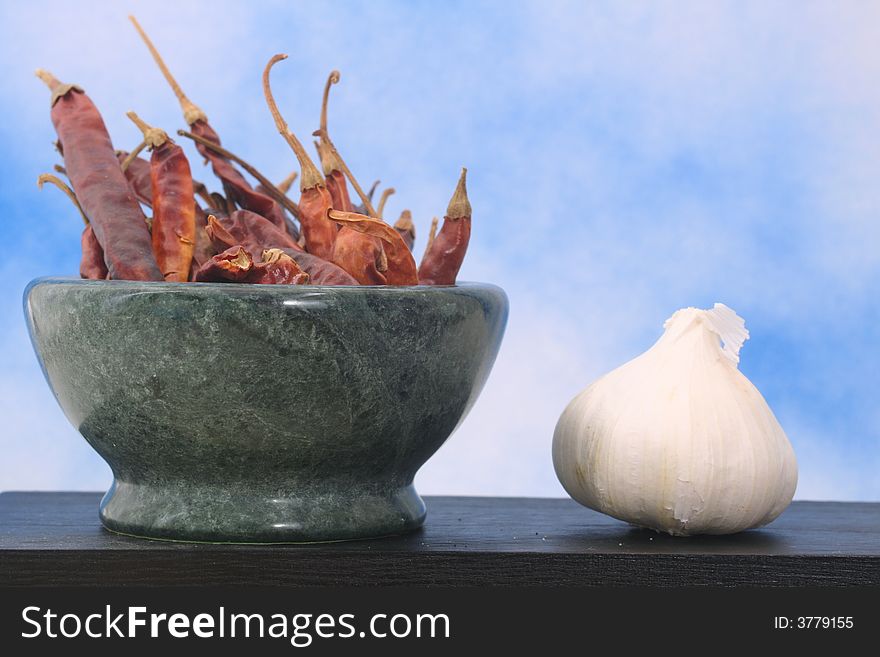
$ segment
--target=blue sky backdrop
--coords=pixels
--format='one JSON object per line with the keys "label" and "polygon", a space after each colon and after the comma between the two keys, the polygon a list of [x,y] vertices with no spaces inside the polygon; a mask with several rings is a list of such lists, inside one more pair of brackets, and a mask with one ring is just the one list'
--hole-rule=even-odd
{"label": "blue sky backdrop", "polygon": [[[130,109],[170,132],[184,125],[175,100],[125,16],[135,12],[191,98],[204,109],[226,144],[277,180],[294,168],[294,158],[273,127],[260,90],[261,69],[274,52],[291,54],[272,74],[276,96],[291,126],[303,138],[317,126],[321,90],[329,69],[343,72],[331,96],[330,129],[353,170],[366,183],[377,177],[397,189],[386,214],[412,209],[419,230],[418,253],[432,215],[443,213],[461,165],[468,166],[474,237],[460,278],[499,283],[510,295],[511,314],[504,346],[482,397],[462,427],[416,478],[422,493],[561,495],[549,454],[555,420],[572,396],[601,374],[637,355],[657,339],[663,322],[677,308],[725,302],[745,318],[752,336],[742,351],[741,369],[766,396],[794,445],[800,464],[799,498],[880,500],[880,359],[877,348],[880,330],[880,4],[857,2],[444,2],[152,2],[1,3],[3,83],[0,87],[0,234],[6,250],[0,264],[2,310],[0,408],[4,423],[0,489],[99,489],[109,485],[109,470],[67,423],[43,380],[24,330],[19,297],[27,281],[40,275],[77,273],[81,222],[65,198],[54,189],[38,192],[34,180],[56,162],[46,89],[32,74],[40,66],[84,87],[101,109],[117,147],[129,149],[140,135],[123,114]],[[208,171],[193,157],[195,175],[215,186]]]}

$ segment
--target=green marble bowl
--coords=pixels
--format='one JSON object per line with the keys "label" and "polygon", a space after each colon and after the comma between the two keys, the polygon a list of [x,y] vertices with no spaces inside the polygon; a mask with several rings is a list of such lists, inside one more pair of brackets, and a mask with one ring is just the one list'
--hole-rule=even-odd
{"label": "green marble bowl", "polygon": [[221,542],[293,542],[342,540],[396,534],[421,526],[427,510],[412,484],[415,473],[454,431],[478,396],[496,356],[507,318],[507,298],[498,286],[465,283],[448,287],[349,287],[211,284],[37,279],[25,291],[25,310],[33,343],[48,382],[68,419],[112,468],[115,480],[99,506],[101,521],[111,531],[153,538]]}

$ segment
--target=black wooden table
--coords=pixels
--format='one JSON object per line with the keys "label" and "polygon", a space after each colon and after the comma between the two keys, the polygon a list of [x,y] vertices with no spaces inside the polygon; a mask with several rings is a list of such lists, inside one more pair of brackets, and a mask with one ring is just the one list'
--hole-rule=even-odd
{"label": "black wooden table", "polygon": [[114,535],[102,529],[97,518],[99,493],[4,493],[0,495],[0,586],[218,585],[351,586],[401,585],[438,586],[536,586],[549,585],[582,586],[644,585],[649,586],[823,586],[880,585],[880,503],[796,502],[769,527],[725,537],[676,538],[633,528],[564,499],[449,497],[427,497],[428,517],[424,529],[405,536],[330,544],[292,545],[199,545],[150,541]]}

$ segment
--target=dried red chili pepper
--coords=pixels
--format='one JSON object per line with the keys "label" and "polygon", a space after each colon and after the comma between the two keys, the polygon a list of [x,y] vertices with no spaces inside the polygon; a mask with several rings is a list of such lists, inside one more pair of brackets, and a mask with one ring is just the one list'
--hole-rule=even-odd
{"label": "dried red chili pepper", "polygon": [[234,246],[241,246],[247,250],[251,254],[257,253],[262,246],[257,244],[253,237],[247,230],[239,231],[243,233],[243,239],[239,239],[234,235],[219,221],[215,215],[209,215],[207,219],[206,233],[214,245],[216,250],[220,252],[224,251]]}
{"label": "dried red chili pepper", "polygon": [[195,245],[193,251],[191,273],[190,278],[191,280],[196,270],[213,257],[217,252],[206,230],[208,213],[197,205],[196,207]]}
{"label": "dried red chili pepper", "polygon": [[[152,191],[150,179],[150,162],[140,157],[130,158],[130,153],[125,151],[117,151],[116,155],[127,178],[139,202],[148,207],[152,207]],[[193,179],[192,183],[195,195],[207,203],[209,208],[213,208],[217,201],[211,195],[204,183]]]}
{"label": "dried red chili pepper", "polygon": [[386,274],[388,267],[387,257],[382,246],[382,242],[373,235],[360,232],[345,224],[339,231],[334,247],[332,261],[341,268],[348,272],[360,285],[388,285]]}
{"label": "dried red chili pepper", "polygon": [[243,245],[255,258],[265,250],[280,248],[295,261],[310,277],[312,283],[327,285],[356,285],[357,281],[353,277],[337,266],[317,256],[305,252],[285,234],[263,217],[246,211],[238,211],[227,217],[209,217],[207,232],[217,250],[223,250],[235,245]]}
{"label": "dried red chili pepper", "polygon": [[[193,180],[193,186],[195,193],[205,200],[210,210],[206,211],[195,202],[195,243],[192,256],[192,263],[190,281],[194,275],[195,270],[212,257],[216,252],[210,239],[205,231],[208,213],[218,214],[220,210],[214,207],[218,202],[222,201],[221,207],[225,209],[225,198],[216,199],[209,193],[203,184]],[[150,179],[150,162],[141,158],[135,158],[130,161],[125,173],[135,195],[142,204],[152,208],[152,187]],[[117,151],[117,158],[123,163],[129,154],[124,151]]]}
{"label": "dried red chili pepper", "polygon": [[82,279],[89,279],[104,280],[110,276],[105,263],[103,250],[94,233],[90,224],[84,228],[81,237],[81,257],[79,273]]}
{"label": "dried red chili pepper", "polygon": [[[337,233],[332,252],[332,261],[353,276],[360,285],[383,285],[387,283],[384,273],[387,269],[387,260],[381,240],[375,237],[353,229],[348,226],[342,226]],[[350,213],[353,209],[346,183],[346,174],[362,198],[365,205],[370,205],[370,198],[365,196],[344,161],[329,141],[327,122],[329,92],[332,85],[340,81],[340,73],[334,70],[328,77],[324,90],[321,111],[320,127],[314,134],[320,136],[320,141],[315,142],[321,161],[327,187],[334,209]],[[371,207],[369,211],[375,215]]]}
{"label": "dried red chili pepper", "polygon": [[335,264],[300,249],[282,248],[284,252],[297,262],[301,268],[309,274],[312,284],[338,286],[353,286],[358,284],[355,278],[343,269]]}
{"label": "dried red chili pepper", "polygon": [[152,243],[154,255],[166,281],[185,282],[189,280],[196,235],[194,190],[189,164],[181,147],[171,140],[165,131],[149,126],[133,112],[127,112],[128,116],[144,134],[144,138],[152,152],[150,162],[153,217],[152,226]]}
{"label": "dried red chili pepper", "polygon": [[[79,271],[81,278],[101,280],[108,278],[108,273],[104,258],[103,250],[100,245],[89,222],[88,218],[83,211],[72,189],[62,181],[52,174],[41,174],[38,179],[38,186],[41,190],[44,182],[51,182],[60,189],[73,202],[85,224],[81,237],[81,258]],[[55,164],[53,169],[66,176],[66,170],[62,166]]]}
{"label": "dried red chili pepper", "polygon": [[265,97],[277,128],[294,152],[300,165],[302,173],[300,179],[301,197],[299,203],[301,213],[300,220],[302,234],[305,239],[305,247],[308,252],[326,259],[331,259],[338,226],[326,220],[326,213],[332,206],[332,201],[323,178],[297,138],[289,129],[277,106],[272,93],[269,78],[270,72],[275,63],[288,57],[280,54],[272,57],[267,64],[263,73],[263,88]]}
{"label": "dried red chili pepper", "polygon": [[330,210],[328,214],[329,218],[355,230],[372,236],[381,239],[384,244],[387,257],[387,268],[384,275],[388,285],[418,285],[418,275],[415,262],[409,249],[398,232],[383,221],[359,214]]}
{"label": "dried red chili pepper", "polygon": [[315,147],[318,152],[321,163],[327,189],[332,201],[333,209],[348,209],[344,211],[353,211],[354,207],[350,198],[344,175],[338,166],[337,160],[321,141],[315,141]]}
{"label": "dried red chili pepper", "polygon": [[387,281],[385,273],[388,267],[387,260],[382,241],[376,237],[359,231],[347,225],[343,225],[338,232],[333,247],[332,262],[351,274],[358,283],[364,285],[386,285]]}
{"label": "dried red chili pepper", "polygon": [[219,238],[224,248],[236,244],[244,246],[255,258],[264,250],[274,248],[298,248],[297,243],[286,233],[280,230],[273,224],[261,216],[246,210],[239,210],[225,217],[209,216],[207,226],[208,233],[215,242]]}
{"label": "dried red chili pepper", "polygon": [[111,278],[134,280],[164,280],[152,254],[145,215],[134,196],[117,160],[109,135],[99,112],[87,95],[78,86],[61,83],[47,72],[41,70],[36,73],[52,90],[52,120],[63,147],[65,167],[78,199],[103,250],[106,264]]}
{"label": "dried red chili pepper", "polygon": [[309,282],[309,275],[301,270],[295,261],[281,249],[266,250],[262,253],[261,262],[256,262],[248,251],[240,245],[236,245],[217,255],[198,269],[194,278],[196,282],[233,282],[259,284],[305,284]]}
{"label": "dried red chili pepper", "polygon": [[248,278],[248,282],[259,284],[290,284],[294,285],[307,284],[310,279],[309,274],[303,271],[295,261],[281,249],[269,249],[262,252],[262,262],[255,265],[252,275]]}
{"label": "dried red chili pepper", "polygon": [[[217,153],[224,158],[239,165],[259,182],[260,186],[283,205],[293,216],[300,218],[301,212],[299,206],[283,193],[273,186],[270,181],[254,167],[231,151],[220,145],[205,138],[184,130],[178,130],[177,134],[192,140],[197,144]],[[299,238],[299,230],[285,214],[285,220],[287,224],[287,231],[295,238]],[[230,201],[234,203],[234,199],[230,195]],[[224,207],[229,206],[225,203]]]}
{"label": "dried red chili pepper", "polygon": [[131,158],[129,153],[122,151],[118,151],[117,157],[125,175],[131,186],[132,190],[140,203],[148,207],[152,208],[152,189],[150,181],[150,162],[142,158],[138,157]]}
{"label": "dried red chili pepper", "polygon": [[[278,200],[259,192],[254,189],[237,169],[214,149],[208,148],[205,144],[197,142],[196,147],[200,154],[210,163],[215,174],[222,182],[227,192],[239,206],[262,215],[284,230],[288,230],[284,210]],[[219,136],[209,123],[206,114],[186,96],[166,65],[150,39],[134,17],[130,16],[131,21],[149,50],[156,64],[171,87],[181,106],[185,120],[193,134],[217,145],[221,143]]]}
{"label": "dried red chili pepper", "polygon": [[253,258],[242,246],[234,246],[214,256],[197,270],[193,278],[197,282],[245,282],[254,265]]}
{"label": "dried red chili pepper", "polygon": [[62,181],[52,174],[41,174],[38,179],[38,186],[41,190],[45,182],[51,182],[56,186],[73,202],[85,224],[81,239],[81,246],[82,252],[80,266],[80,276],[85,279],[97,279],[104,280],[107,276],[107,269],[104,259],[103,251],[95,236],[88,219],[73,191]]}
{"label": "dried red chili pepper", "polygon": [[471,207],[467,196],[466,183],[467,170],[463,168],[457,186],[448,206],[442,227],[433,240],[429,244],[419,267],[419,283],[426,285],[454,285],[468,246],[471,229]]}
{"label": "dried red chili pepper", "polygon": [[398,220],[395,222],[394,227],[402,237],[408,248],[412,251],[416,236],[416,232],[412,217],[410,210],[406,209],[402,211],[402,212]]}

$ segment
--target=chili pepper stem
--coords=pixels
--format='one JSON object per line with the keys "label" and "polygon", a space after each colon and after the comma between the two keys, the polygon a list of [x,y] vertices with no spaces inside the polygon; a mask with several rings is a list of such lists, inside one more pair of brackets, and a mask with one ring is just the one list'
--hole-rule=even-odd
{"label": "chili pepper stem", "polygon": [[213,199],[210,194],[205,184],[197,180],[193,180],[193,188],[195,195],[199,196],[210,207],[213,203]]}
{"label": "chili pepper stem", "polygon": [[371,200],[364,192],[358,183],[353,174],[344,161],[326,131],[319,129],[313,133],[313,136],[319,136],[329,151],[336,158],[339,168],[345,175],[354,188],[370,217],[375,218],[378,216],[371,202]]}
{"label": "chili pepper stem", "polygon": [[467,194],[466,183],[466,179],[467,169],[463,167],[461,173],[458,183],[448,206],[446,217],[452,218],[470,217],[472,211]]}
{"label": "chili pepper stem", "polygon": [[277,62],[287,59],[287,54],[276,54],[269,61],[264,69],[262,81],[265,98],[278,131],[293,150],[299,162],[302,172],[300,183],[301,191],[324,185],[324,179],[310,158],[299,140],[289,129],[288,125],[279,110],[271,90],[270,81],[270,71]]}
{"label": "chili pepper stem", "polygon": [[329,92],[332,85],[339,83],[341,76],[340,72],[337,70],[333,70],[329,75],[323,93],[320,123],[320,130],[327,132],[327,124]]}
{"label": "chili pepper stem", "polygon": [[289,175],[276,186],[279,192],[285,195],[287,194],[291,186],[298,176],[298,171],[292,171]]}
{"label": "chili pepper stem", "polygon": [[263,185],[273,198],[291,212],[298,220],[302,216],[299,206],[282,192],[267,178],[254,167],[244,160],[230,151],[216,143],[184,130],[178,130],[177,134],[203,145],[217,153],[223,157],[236,163]]}
{"label": "chili pepper stem", "polygon": [[334,171],[342,171],[336,159],[329,150],[324,142],[320,141],[313,141],[321,164],[322,171],[325,177],[329,177]]}
{"label": "chili pepper stem", "polygon": [[227,215],[230,215],[236,211],[237,207],[231,191],[229,184],[224,181],[223,183],[223,187],[225,194],[226,207],[226,211]]}
{"label": "chili pepper stem", "polygon": [[124,173],[148,144],[146,140],[143,140],[137,147],[130,152],[122,162],[120,166]]}
{"label": "chili pepper stem", "polygon": [[395,193],[396,190],[392,187],[383,190],[377,209],[377,215],[379,218],[383,218],[384,208],[388,198]]}
{"label": "chili pepper stem", "polygon": [[62,83],[56,78],[47,70],[40,68],[35,70],[35,75],[47,85],[50,89],[54,89]]}
{"label": "chili pepper stem", "polygon": [[144,143],[152,149],[158,148],[169,141],[168,134],[163,130],[151,126],[145,122],[133,111],[126,112],[126,115],[142,132],[144,136]]}
{"label": "chili pepper stem", "polygon": [[42,190],[44,183],[49,182],[53,184],[61,190],[71,201],[76,207],[86,226],[90,223],[88,218],[82,208],[75,194],[71,188],[56,176],[52,174],[44,173],[39,176],[37,182],[39,190]]}
{"label": "chili pepper stem", "polygon": [[36,69],[35,74],[39,78],[47,85],[52,92],[50,99],[50,107],[54,106],[58,99],[66,94],[72,89],[83,92],[82,88],[75,84],[63,83],[56,78],[48,71],[44,69]]}
{"label": "chili pepper stem", "polygon": [[395,222],[394,227],[400,230],[407,230],[411,232],[415,238],[415,227],[412,218],[411,210],[406,209],[401,212],[399,219]]}
{"label": "chili pepper stem", "polygon": [[427,256],[436,237],[439,221],[437,217],[433,217],[430,228],[426,246],[423,255],[422,260],[424,261],[425,256]]}
{"label": "chili pepper stem", "polygon": [[132,14],[128,17],[149,50],[155,62],[168,83],[171,87],[180,104],[186,123],[191,126],[199,120],[208,121],[205,113],[197,106],[189,100],[173,76],[156,48],[146,33]]}
{"label": "chili pepper stem", "polygon": [[[342,77],[338,70],[333,70],[329,75],[323,93],[320,120],[320,130],[322,134],[328,134],[327,126],[328,118],[328,108],[329,94],[331,86],[338,83]],[[316,143],[325,177],[334,171],[342,171],[337,158],[331,150],[322,142]]]}

